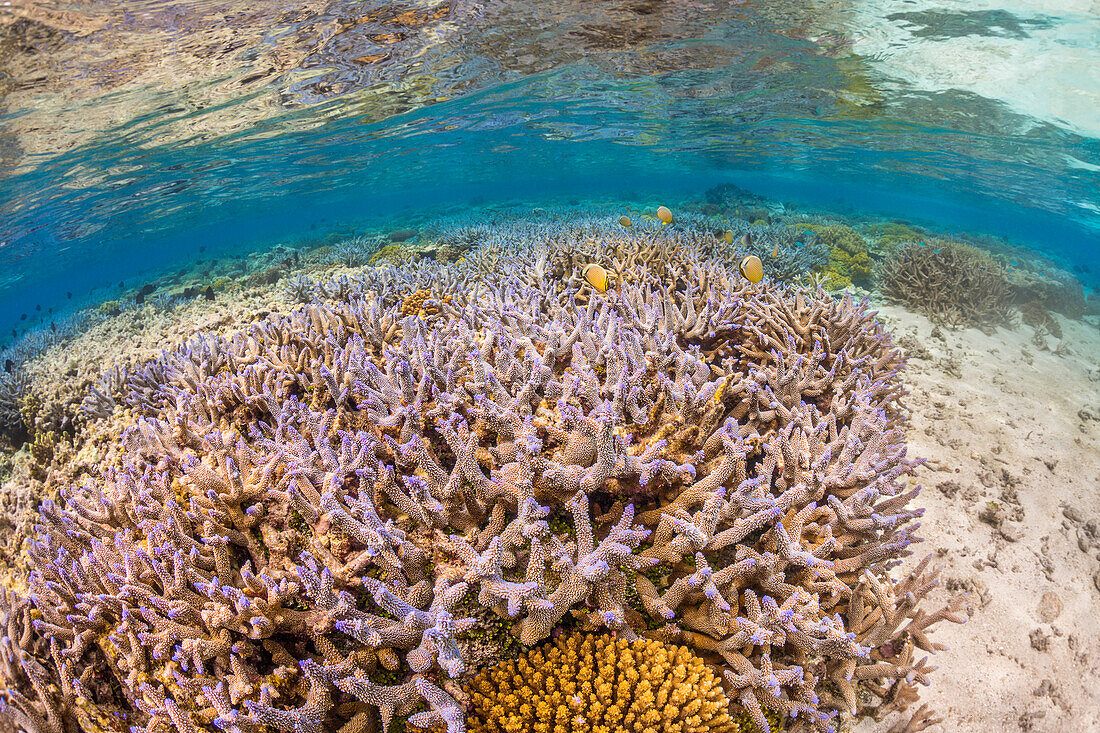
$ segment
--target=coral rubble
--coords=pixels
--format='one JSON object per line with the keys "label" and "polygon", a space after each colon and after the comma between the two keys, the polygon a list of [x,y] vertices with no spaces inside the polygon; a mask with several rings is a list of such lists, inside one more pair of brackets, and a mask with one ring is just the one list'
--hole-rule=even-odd
{"label": "coral rubble", "polygon": [[[697,234],[643,227],[612,240],[605,225],[582,223],[562,233],[529,227],[522,246],[488,237],[456,264],[399,262],[318,283],[302,278],[287,284],[293,299],[311,302],[286,315],[272,314],[232,336],[202,336],[143,365],[117,371],[98,386],[87,415],[112,436],[93,472],[42,504],[28,552],[28,590],[5,598],[7,657],[0,700],[29,731],[107,730],[358,731],[404,718],[411,726],[461,732],[475,703],[463,687],[498,654],[543,642],[566,629],[612,632],[620,652],[640,639],[686,647],[719,671],[725,694],[764,732],[780,715],[790,730],[831,730],[837,715],[879,715],[908,706],[927,679],[930,624],[959,619],[957,603],[930,614],[917,605],[937,581],[925,562],[900,581],[889,572],[910,551],[921,510],[908,506],[919,490],[905,480],[920,462],[906,457],[900,353],[864,303],[769,283],[747,284],[725,257],[709,256]],[[594,293],[579,276],[584,262],[602,257],[615,278],[607,294]]]}

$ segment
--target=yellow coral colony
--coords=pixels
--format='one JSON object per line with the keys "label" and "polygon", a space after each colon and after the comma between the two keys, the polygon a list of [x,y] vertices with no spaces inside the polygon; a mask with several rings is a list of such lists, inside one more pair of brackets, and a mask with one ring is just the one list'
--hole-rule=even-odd
{"label": "yellow coral colony", "polygon": [[625,733],[737,733],[741,729],[729,714],[730,703],[717,677],[703,660],[686,648],[645,639],[630,642],[605,635],[573,634],[529,651],[517,660],[504,662],[480,673],[469,685],[472,710],[466,721],[469,733]]}

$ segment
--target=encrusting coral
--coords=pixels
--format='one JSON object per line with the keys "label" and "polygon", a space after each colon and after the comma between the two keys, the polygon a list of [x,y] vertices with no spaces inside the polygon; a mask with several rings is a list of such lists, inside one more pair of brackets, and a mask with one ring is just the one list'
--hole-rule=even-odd
{"label": "encrusting coral", "polygon": [[403,244],[389,244],[381,247],[370,256],[368,264],[372,265],[389,262],[398,263],[408,259],[411,255],[407,246]]}
{"label": "encrusting coral", "polygon": [[822,239],[829,248],[829,265],[823,270],[827,277],[826,285],[831,289],[841,289],[856,283],[865,284],[872,276],[872,262],[868,245],[861,235],[849,226],[841,224],[800,224],[800,227],[812,232]]}
{"label": "encrusting coral", "polygon": [[907,506],[919,490],[904,481],[919,463],[905,456],[900,353],[863,303],[740,278],[734,265],[705,256],[684,232],[619,234],[612,290],[594,294],[579,275],[589,239],[577,230],[544,238],[542,248],[485,242],[461,263],[387,266],[316,285],[311,303],[287,315],[273,315],[230,337],[204,336],[105,382],[99,414],[114,434],[93,474],[42,505],[29,551],[29,591],[16,601],[21,669],[50,674],[48,690],[8,676],[21,697],[0,693],[33,733],[88,728],[88,710],[98,710],[97,731],[359,731],[403,717],[413,726],[464,731],[469,700],[462,687],[501,647],[485,629],[508,624],[522,645],[535,645],[566,627],[608,631],[625,644],[644,638],[687,647],[720,670],[726,692],[764,732],[779,713],[791,730],[831,731],[836,714],[878,715],[910,705],[931,668],[919,653],[937,649],[924,634],[938,620],[960,621],[957,603],[930,615],[916,605],[937,582],[925,563],[899,582],[887,571],[909,552],[921,510]]}
{"label": "encrusting coral", "polygon": [[560,637],[551,646],[535,648],[517,660],[505,662],[479,674],[470,684],[471,711],[467,723],[469,733],[554,733],[558,731],[623,731],[683,733],[738,733],[740,728],[729,713],[730,703],[722,689],[721,682],[703,660],[688,649],[651,640],[616,640],[606,635],[574,634]]}

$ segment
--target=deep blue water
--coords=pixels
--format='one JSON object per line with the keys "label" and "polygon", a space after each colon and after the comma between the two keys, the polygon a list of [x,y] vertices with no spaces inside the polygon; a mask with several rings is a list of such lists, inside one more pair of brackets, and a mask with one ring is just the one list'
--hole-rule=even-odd
{"label": "deep blue water", "polygon": [[[1082,66],[1078,78],[1036,76],[1035,88],[1060,86],[1072,109],[1023,108],[1013,87],[1000,94],[973,83],[932,89],[898,70],[885,51],[863,57],[856,51],[879,38],[850,24],[875,11],[887,30],[914,44],[994,40],[1017,44],[1030,64],[1038,54],[1091,53],[1090,41],[1100,39],[1100,18],[1053,14],[1018,2],[997,15],[961,12],[888,13],[890,3],[852,3],[848,14],[803,5],[654,2],[630,3],[324,3],[272,21],[228,12],[229,3],[126,2],[85,11],[80,23],[32,13],[6,26],[0,79],[5,93],[0,132],[0,342],[64,310],[104,298],[157,273],[206,258],[378,224],[397,226],[413,212],[457,204],[475,211],[486,203],[619,197],[648,202],[699,196],[712,185],[728,182],[772,198],[844,212],[878,214],[950,231],[994,234],[1041,251],[1097,288],[1100,262],[1100,113],[1089,123],[1087,105],[1100,88],[1095,70]],[[213,68],[180,72],[171,62],[184,54],[223,59]],[[197,8],[222,12],[215,46],[194,48],[214,22]],[[91,61],[103,46],[117,49],[108,69]],[[991,79],[1022,77],[1028,69],[987,69]],[[1029,52],[1053,28],[1070,30]]]}

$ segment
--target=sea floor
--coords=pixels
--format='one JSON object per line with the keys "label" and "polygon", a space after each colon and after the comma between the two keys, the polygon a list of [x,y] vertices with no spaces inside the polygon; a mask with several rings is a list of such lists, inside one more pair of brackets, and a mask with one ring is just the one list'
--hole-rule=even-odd
{"label": "sea floor", "polygon": [[[932,660],[939,668],[921,697],[944,720],[930,731],[1100,731],[1100,634],[1095,610],[1100,598],[1100,361],[1100,328],[1058,316],[1069,349],[1061,355],[1036,346],[1033,328],[1023,325],[986,334],[976,329],[939,330],[925,317],[894,305],[881,308],[881,319],[911,354],[906,373],[913,422],[908,435],[910,454],[928,459],[917,480],[925,487],[916,502],[926,508],[919,534],[926,540],[914,548],[914,559],[932,551],[944,569],[940,598],[963,589],[971,593],[968,624],[938,626],[934,641],[948,646]],[[882,729],[868,720],[856,729],[865,733]]]}
{"label": "sea floor", "polygon": [[[968,624],[937,624],[932,639],[947,646],[931,660],[938,668],[921,697],[942,721],[926,730],[983,733],[994,730],[1100,731],[1100,633],[1094,612],[1100,596],[1100,326],[1094,315],[1078,321],[1054,314],[1063,336],[1058,341],[1024,324],[987,330],[942,327],[900,305],[883,303],[872,293],[880,318],[910,358],[904,377],[911,420],[908,433],[909,455],[928,461],[915,478],[924,488],[916,503],[926,509],[908,567],[930,552],[945,569],[931,605],[938,606],[960,592],[969,593]],[[55,383],[57,398],[70,404],[119,358],[138,364],[201,333],[231,333],[264,316],[294,308],[282,283],[257,281],[166,307],[154,301],[127,307],[23,365],[33,381]],[[20,474],[31,457],[27,448],[6,459],[8,473]],[[862,721],[853,729],[862,733],[885,730],[904,716],[882,722]],[[64,481],[64,473],[53,472],[41,484],[54,489]],[[70,457],[73,466],[91,454],[77,453]]]}

